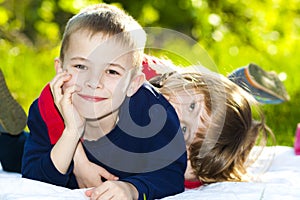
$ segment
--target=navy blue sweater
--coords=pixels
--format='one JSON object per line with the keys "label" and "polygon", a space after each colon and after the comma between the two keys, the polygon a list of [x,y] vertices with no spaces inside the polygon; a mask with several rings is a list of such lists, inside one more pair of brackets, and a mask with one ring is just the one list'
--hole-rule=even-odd
{"label": "navy blue sweater", "polygon": [[[119,116],[119,120],[115,128],[105,136],[96,141],[82,141],[86,154],[90,161],[104,167],[110,172],[120,178],[120,181],[125,181],[134,185],[137,189],[139,193],[139,199],[143,199],[145,194],[147,199],[154,199],[176,194],[184,191],[184,175],[187,159],[185,149],[185,145],[178,118],[174,109],[164,97],[156,92],[150,85],[145,84],[130,98],[126,98],[120,109]],[[23,177],[41,181],[74,189],[79,187],[73,172],[73,164],[72,162],[66,174],[61,174],[55,167],[50,157],[51,150],[63,132],[64,126],[63,121],[54,104],[49,84],[44,89],[39,98],[31,105],[28,118],[28,125],[30,134],[25,144],[22,167],[22,173]]]}

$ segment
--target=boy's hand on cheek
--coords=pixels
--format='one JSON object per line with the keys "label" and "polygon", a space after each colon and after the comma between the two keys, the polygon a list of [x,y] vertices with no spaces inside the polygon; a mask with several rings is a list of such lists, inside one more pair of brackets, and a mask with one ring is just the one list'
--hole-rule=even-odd
{"label": "boy's hand on cheek", "polygon": [[71,75],[64,71],[62,71],[58,73],[57,74],[50,83],[50,86],[54,101],[55,104],[58,109],[64,120],[65,125],[65,129],[69,130],[69,131],[77,133],[79,139],[82,135],[84,130],[85,123],[85,119],[79,115],[78,111],[77,110],[74,106],[72,102],[72,95],[82,89],[79,86],[75,85],[71,85],[67,87],[65,87],[63,92],[62,88],[66,82],[67,82],[71,79]]}
{"label": "boy's hand on cheek", "polygon": [[61,114],[61,105],[60,103],[63,96],[63,91],[62,89],[63,85],[71,79],[71,75],[69,74],[65,71],[60,70],[52,80],[50,83],[50,86],[54,101],[54,102],[56,106],[60,112]]}
{"label": "boy's hand on cheek", "polygon": [[78,134],[78,136],[80,139],[84,131],[85,125],[86,120],[79,114],[76,108],[72,102],[72,95],[77,92],[81,90],[80,89],[77,85],[73,85],[66,88],[60,102],[61,112],[61,114],[64,120],[65,125],[65,129],[70,130],[68,131],[73,131]]}

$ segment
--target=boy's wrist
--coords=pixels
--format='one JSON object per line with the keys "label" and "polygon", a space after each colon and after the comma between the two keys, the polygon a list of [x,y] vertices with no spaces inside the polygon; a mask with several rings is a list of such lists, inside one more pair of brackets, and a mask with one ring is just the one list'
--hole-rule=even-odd
{"label": "boy's wrist", "polygon": [[69,139],[73,139],[72,138],[77,141],[79,141],[83,133],[83,131],[81,134],[80,130],[72,128],[68,128],[66,127],[63,132],[63,134],[71,138]]}
{"label": "boy's wrist", "polygon": [[126,184],[128,185],[131,195],[133,200],[137,200],[139,197],[139,193],[136,187],[132,184],[127,182]]}

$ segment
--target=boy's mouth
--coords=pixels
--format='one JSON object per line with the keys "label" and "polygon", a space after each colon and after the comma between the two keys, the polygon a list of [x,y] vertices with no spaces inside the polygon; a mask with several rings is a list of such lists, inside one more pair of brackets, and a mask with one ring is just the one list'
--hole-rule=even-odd
{"label": "boy's mouth", "polygon": [[104,100],[108,98],[103,98],[95,96],[91,96],[87,95],[78,94],[79,96],[87,101],[95,102],[99,102]]}

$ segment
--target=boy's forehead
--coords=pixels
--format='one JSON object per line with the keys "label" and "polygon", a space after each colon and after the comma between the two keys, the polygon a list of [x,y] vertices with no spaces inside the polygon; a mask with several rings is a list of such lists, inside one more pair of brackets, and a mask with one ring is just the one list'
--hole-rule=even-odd
{"label": "boy's forehead", "polygon": [[129,48],[124,45],[120,41],[118,36],[108,36],[102,33],[91,34],[87,31],[75,31],[70,37],[70,41],[68,51],[67,49],[66,54],[71,54],[68,56],[81,56],[90,60],[94,62],[112,62],[117,61],[128,62],[132,62],[133,56],[132,58],[133,49]]}

